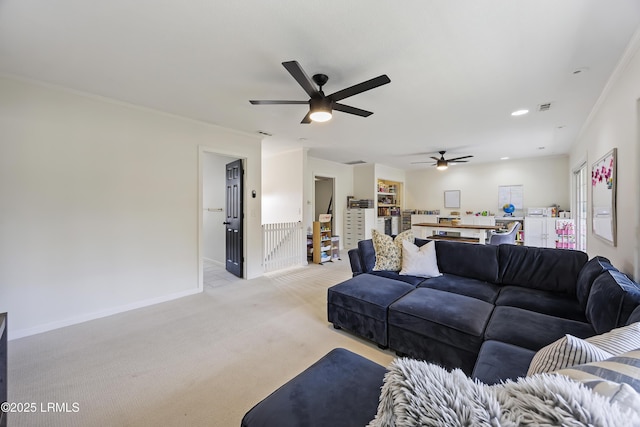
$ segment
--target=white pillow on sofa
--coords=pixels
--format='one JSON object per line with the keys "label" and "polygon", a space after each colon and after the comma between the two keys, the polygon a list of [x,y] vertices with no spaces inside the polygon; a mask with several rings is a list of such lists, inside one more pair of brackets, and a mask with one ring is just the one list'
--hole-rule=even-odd
{"label": "white pillow on sofa", "polygon": [[442,275],[438,268],[435,246],[435,242],[431,241],[419,247],[407,240],[402,240],[402,267],[399,275],[409,275],[427,278],[437,277]]}

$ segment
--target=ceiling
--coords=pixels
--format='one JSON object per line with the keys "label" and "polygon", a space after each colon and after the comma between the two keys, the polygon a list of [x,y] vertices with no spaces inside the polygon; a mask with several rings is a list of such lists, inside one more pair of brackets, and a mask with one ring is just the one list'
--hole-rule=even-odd
{"label": "ceiling", "polygon": [[[640,25],[640,2],[636,0],[407,0],[400,2],[376,0],[275,1],[253,0],[233,1],[81,0],[0,0],[0,74],[46,82],[251,133],[266,132],[265,147],[271,151],[306,146],[312,156],[338,162],[365,161],[406,169],[432,167],[411,162],[426,161],[439,150],[447,150],[447,157],[474,154],[473,162],[489,162],[507,156],[513,159],[565,154],[580,131],[609,78]],[[252,106],[248,99],[279,99],[308,100],[306,94],[280,63],[296,59],[309,75],[322,72],[330,77],[324,89],[328,94],[384,73],[390,77],[391,83],[341,101],[346,104],[375,112],[368,119],[339,112],[327,123],[299,124],[309,109],[305,105]],[[515,118],[509,113],[524,107],[531,113]],[[552,103],[548,111],[538,112],[540,104]]]}

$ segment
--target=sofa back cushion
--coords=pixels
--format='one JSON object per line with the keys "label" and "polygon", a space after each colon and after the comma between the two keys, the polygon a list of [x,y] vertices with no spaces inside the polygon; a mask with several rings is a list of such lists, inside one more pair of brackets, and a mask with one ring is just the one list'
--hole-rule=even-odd
{"label": "sofa back cushion", "polygon": [[499,245],[498,249],[499,255],[499,280],[502,285],[514,285],[543,290],[563,293],[575,296],[578,275],[588,259],[587,255],[582,251],[509,245]]}
{"label": "sofa back cushion", "polygon": [[609,270],[601,274],[594,281],[589,296],[585,313],[587,318],[592,325],[595,331],[600,334],[611,330],[616,327],[625,325],[628,321],[631,314],[640,304],[640,286],[634,282],[621,272],[613,270]]}
{"label": "sofa back cushion", "polygon": [[376,258],[375,255],[375,251],[372,239],[366,239],[358,242],[358,250],[360,254],[361,259],[361,263],[364,273],[372,272],[375,265]]}
{"label": "sofa back cushion", "polygon": [[446,241],[436,241],[436,253],[439,269],[441,273],[446,273],[489,282],[496,283],[498,278],[498,246],[486,245],[477,245],[465,243]]}
{"label": "sofa back cushion", "polygon": [[637,322],[640,322],[640,305],[638,305],[634,310],[627,321],[626,325],[630,325]]}
{"label": "sofa back cushion", "polygon": [[607,258],[600,256],[595,256],[584,265],[578,276],[576,287],[577,298],[580,305],[584,311],[586,308],[587,302],[591,287],[595,279],[604,272],[610,270],[616,270],[616,269]]}

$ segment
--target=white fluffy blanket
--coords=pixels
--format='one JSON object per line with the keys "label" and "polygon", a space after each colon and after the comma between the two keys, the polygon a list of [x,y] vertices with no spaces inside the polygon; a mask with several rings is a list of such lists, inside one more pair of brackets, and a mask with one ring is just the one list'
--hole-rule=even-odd
{"label": "white fluffy blanket", "polygon": [[470,379],[459,369],[450,372],[436,365],[410,359],[396,359],[390,367],[383,384],[377,416],[367,427],[464,426],[568,426],[572,427],[585,426],[622,427],[640,426],[640,419],[633,411],[629,411],[617,404],[611,404],[608,398],[595,393],[581,384],[559,375],[543,374],[491,386]]}

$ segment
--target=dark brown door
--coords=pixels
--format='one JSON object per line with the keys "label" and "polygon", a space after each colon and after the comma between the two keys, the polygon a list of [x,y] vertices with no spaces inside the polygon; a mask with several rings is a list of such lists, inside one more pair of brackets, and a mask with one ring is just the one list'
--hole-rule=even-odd
{"label": "dark brown door", "polygon": [[226,270],[239,277],[242,277],[243,267],[243,173],[242,160],[237,160],[226,165],[226,219],[224,223],[226,230]]}

